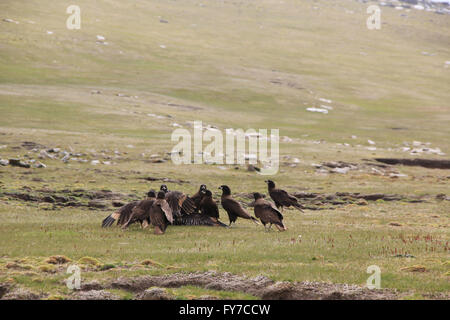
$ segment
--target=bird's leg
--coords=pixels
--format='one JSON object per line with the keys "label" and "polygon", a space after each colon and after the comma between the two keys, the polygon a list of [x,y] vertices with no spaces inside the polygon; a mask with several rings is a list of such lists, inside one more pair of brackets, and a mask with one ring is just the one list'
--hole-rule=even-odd
{"label": "bird's leg", "polygon": [[269,226],[269,232],[271,230],[272,224],[271,222]]}

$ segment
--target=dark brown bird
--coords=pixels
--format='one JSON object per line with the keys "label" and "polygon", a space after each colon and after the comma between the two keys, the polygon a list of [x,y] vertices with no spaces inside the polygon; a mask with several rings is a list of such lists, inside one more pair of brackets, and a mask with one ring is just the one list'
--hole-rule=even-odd
{"label": "dark brown bird", "polygon": [[204,190],[202,199],[200,203],[200,207],[201,213],[210,217],[217,219],[219,219],[219,210],[217,204],[213,198],[212,197],[212,192],[209,190]]}
{"label": "dark brown bird", "polygon": [[269,195],[273,200],[274,201],[277,208],[281,208],[282,211],[284,207],[288,207],[292,206],[298,210],[302,212],[303,212],[302,207],[298,202],[297,198],[289,194],[284,190],[275,188],[275,184],[272,180],[268,180],[264,182],[266,182],[268,186]]}
{"label": "dark brown bird", "polygon": [[200,225],[215,226],[228,227],[219,220],[219,210],[217,204],[213,198],[212,199],[212,194],[210,190],[205,189],[201,191],[203,195],[200,204],[200,209],[201,213],[199,214],[197,213],[186,216],[182,220],[184,225]]}
{"label": "dark brown bird", "polygon": [[201,210],[200,208],[200,204],[204,195],[204,191],[208,189],[207,188],[205,184],[202,184],[199,189],[197,193],[194,194],[191,198],[193,201],[195,205],[195,212],[197,212],[197,213]]}
{"label": "dark brown bird", "polygon": [[[283,217],[280,211],[273,207],[273,204],[270,202],[265,200],[261,194],[257,192],[253,194],[255,199],[254,206],[254,212],[256,217],[259,218],[266,229],[266,231],[269,231],[272,225],[275,224],[277,228],[281,231],[287,230],[282,221]],[[268,228],[266,228],[266,224],[270,224]]]}
{"label": "dark brown bird", "polygon": [[221,203],[223,208],[224,208],[228,215],[230,223],[230,225],[236,221],[238,217],[246,219],[250,219],[258,225],[257,219],[251,216],[242,206],[242,205],[231,197],[231,191],[229,187],[225,185],[223,185],[218,189],[222,189]]}
{"label": "dark brown bird", "polygon": [[133,209],[131,215],[129,219],[122,227],[124,229],[128,228],[128,226],[136,222],[136,221],[140,222],[142,228],[147,228],[151,222],[150,217],[150,210],[153,204],[156,199],[155,197],[150,197],[145,200],[139,201]]}
{"label": "dark brown bird", "polygon": [[[129,221],[132,214],[132,211],[134,207],[140,203],[140,201],[133,201],[119,208],[118,210],[107,217],[102,221],[102,227],[109,227],[114,224],[115,221],[117,221],[117,225],[123,226],[124,225]],[[156,194],[155,191],[151,190],[147,193],[147,199],[151,200],[156,198]]]}
{"label": "dark brown bird", "polygon": [[166,200],[166,195],[164,191],[159,191],[156,199],[153,203],[150,209],[149,215],[151,223],[155,228],[154,233],[159,235],[164,234],[168,224],[173,224],[173,215],[172,210]]}
{"label": "dark brown bird", "polygon": [[195,212],[195,204],[193,200],[185,194],[181,192],[177,191],[169,191],[166,185],[164,184],[160,186],[160,191],[163,191],[165,194],[165,198],[167,202],[172,210],[174,217],[179,217],[184,214],[190,214]]}

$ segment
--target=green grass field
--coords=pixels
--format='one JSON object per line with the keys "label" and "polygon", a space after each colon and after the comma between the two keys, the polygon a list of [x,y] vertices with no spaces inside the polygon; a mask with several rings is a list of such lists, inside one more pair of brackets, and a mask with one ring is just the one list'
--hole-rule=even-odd
{"label": "green grass field", "polygon": [[[368,265],[378,265],[381,269],[382,288],[397,289],[402,298],[450,297],[450,260],[449,251],[450,201],[436,199],[437,194],[449,194],[450,170],[395,166],[390,168],[405,176],[380,175],[363,164],[376,157],[448,159],[450,151],[450,67],[450,21],[448,16],[412,10],[408,12],[382,6],[382,30],[366,29],[366,5],[353,1],[209,1],[202,4],[196,1],[76,1],[81,9],[81,30],[66,29],[67,3],[44,0],[37,2],[5,0],[0,3],[0,19],[12,19],[20,23],[0,22],[0,159],[40,160],[48,167],[39,169],[0,166],[0,282],[42,293],[44,298],[70,298],[71,291],[61,282],[68,277],[64,270],[44,262],[50,256],[63,255],[75,262],[84,256],[98,259],[98,266],[82,271],[83,281],[211,270],[249,276],[264,275],[276,281],[311,281],[366,285]],[[170,161],[155,164],[152,157],[163,159],[175,144],[169,139],[176,123],[190,130],[189,121],[197,120],[220,128],[277,128],[293,141],[280,141],[281,167],[271,179],[289,192],[315,192],[323,194],[346,192],[398,194],[410,199],[421,196],[425,202],[395,201],[369,201],[363,205],[353,204],[334,205],[323,210],[284,211],[287,232],[265,232],[263,227],[241,220],[232,228],[169,227],[165,236],[155,236],[151,229],[141,230],[137,225],[124,232],[118,228],[101,229],[101,220],[114,210],[109,200],[107,209],[54,206],[48,203],[25,201],[11,197],[11,193],[39,194],[45,191],[54,194],[108,190],[125,195],[122,201],[143,196],[151,188],[158,189],[162,181],[147,181],[148,176],[183,181],[187,183],[167,182],[169,188],[192,194],[205,182],[219,200],[218,186],[226,183],[243,203],[251,202],[243,195],[255,191],[266,193],[265,177],[232,165],[175,165]],[[223,298],[255,298],[240,292],[224,292],[184,286],[171,292],[181,300],[207,295]],[[331,160],[355,163],[359,169],[343,174],[318,172],[313,165]],[[60,148],[79,155],[88,162],[39,159],[39,149]],[[401,150],[407,142],[411,148],[413,141],[428,143],[428,148],[440,148],[445,155],[422,153],[415,156]],[[306,107],[333,106],[328,114],[312,113]],[[41,145],[36,152],[21,146],[27,140]],[[124,299],[134,298],[128,291],[114,292]],[[158,262],[154,266],[142,265],[145,259]],[[106,164],[91,165],[91,160],[110,161]],[[227,214],[220,208],[221,220],[228,222]],[[423,267],[424,272],[409,271],[412,266]],[[98,34],[106,38],[106,43],[96,43]],[[88,203],[80,193],[73,200]],[[411,254],[412,258],[394,257],[399,254]],[[105,264],[113,268],[100,271]]]}

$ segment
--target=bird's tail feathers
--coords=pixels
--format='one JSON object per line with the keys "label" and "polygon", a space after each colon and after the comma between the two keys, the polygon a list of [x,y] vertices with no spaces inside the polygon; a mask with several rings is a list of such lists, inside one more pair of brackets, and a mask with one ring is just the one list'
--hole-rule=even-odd
{"label": "bird's tail feathers", "polygon": [[114,224],[114,223],[118,218],[120,215],[120,214],[116,212],[106,217],[102,222],[102,227],[104,228],[109,227]]}

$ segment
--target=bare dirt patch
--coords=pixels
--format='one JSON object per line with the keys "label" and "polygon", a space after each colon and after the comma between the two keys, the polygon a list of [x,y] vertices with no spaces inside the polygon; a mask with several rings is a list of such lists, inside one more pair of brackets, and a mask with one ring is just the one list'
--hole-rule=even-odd
{"label": "bare dirt patch", "polygon": [[[103,286],[104,289],[120,289],[135,293],[135,298],[140,299],[147,296],[145,293],[147,289],[152,287],[165,288],[177,288],[189,285],[214,290],[240,292],[253,295],[262,299],[281,300],[344,300],[351,299],[355,300],[380,299],[398,299],[399,295],[394,291],[385,289],[379,290],[372,290],[354,285],[322,283],[318,282],[276,282],[264,276],[258,276],[253,278],[249,278],[228,273],[218,273],[210,271],[202,273],[191,273],[187,274],[181,273],[159,276],[145,276],[130,278],[121,277],[108,283]],[[153,298],[158,295],[152,295]]]}
{"label": "bare dirt patch", "polygon": [[375,160],[379,162],[392,165],[396,165],[398,164],[408,166],[419,166],[427,168],[438,169],[450,169],[450,160],[427,159],[421,159],[417,158],[413,159],[391,158],[376,158]]}
{"label": "bare dirt patch", "polygon": [[90,209],[98,210],[103,209],[103,210],[110,209],[111,206],[116,207],[126,202],[139,199],[138,195],[132,194],[126,194],[113,192],[109,190],[96,190],[90,191],[82,189],[70,190],[66,189],[62,190],[43,189],[33,190],[30,188],[26,187],[18,191],[8,191],[0,192],[0,198],[2,197],[11,200],[18,200],[27,202],[42,203],[47,203],[51,205],[49,209],[54,210],[63,207],[86,207]]}

